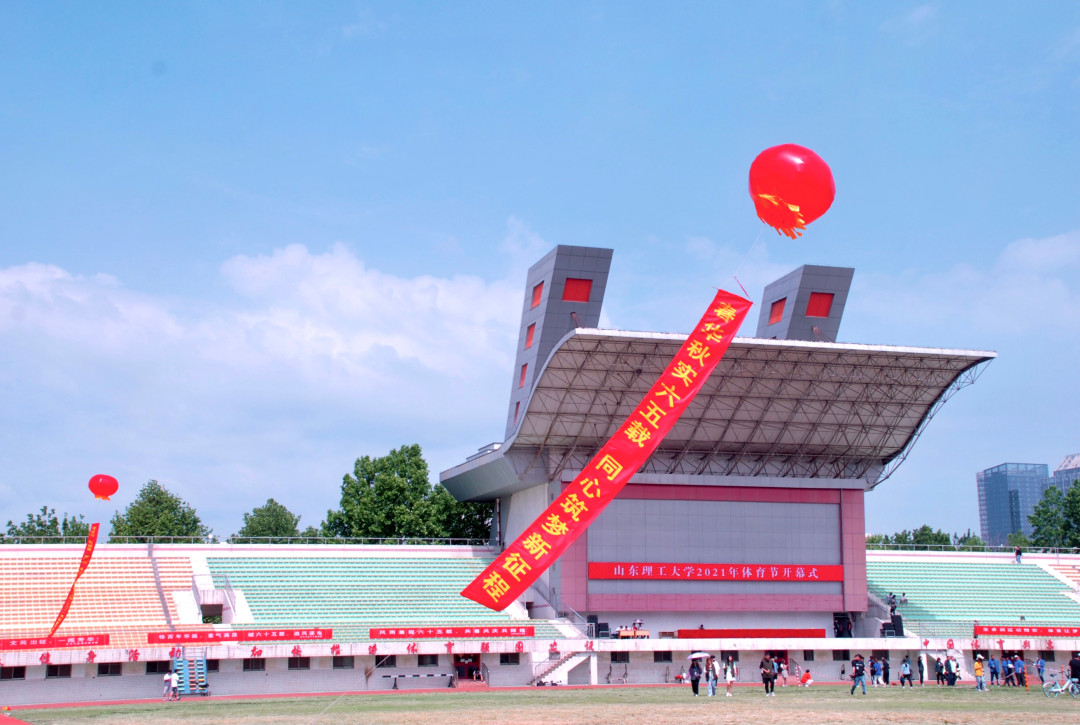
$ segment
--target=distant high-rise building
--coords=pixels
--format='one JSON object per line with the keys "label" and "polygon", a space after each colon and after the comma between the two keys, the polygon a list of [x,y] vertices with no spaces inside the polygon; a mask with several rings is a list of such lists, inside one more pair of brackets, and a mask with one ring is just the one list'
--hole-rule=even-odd
{"label": "distant high-rise building", "polygon": [[1050,484],[1048,464],[1005,463],[977,473],[977,484],[982,540],[992,545],[1008,544],[1008,534],[1022,532],[1029,537],[1034,532],[1028,518]]}
{"label": "distant high-rise building", "polygon": [[1054,471],[1052,483],[1061,490],[1063,494],[1067,492],[1069,488],[1075,481],[1080,480],[1080,454],[1074,454],[1065,457]]}

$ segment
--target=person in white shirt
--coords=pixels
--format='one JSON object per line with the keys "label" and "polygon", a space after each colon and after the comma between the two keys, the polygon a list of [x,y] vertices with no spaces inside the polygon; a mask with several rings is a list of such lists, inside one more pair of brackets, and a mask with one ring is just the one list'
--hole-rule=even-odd
{"label": "person in white shirt", "polygon": [[163,701],[167,701],[171,692],[171,673],[165,672],[163,680]]}
{"label": "person in white shirt", "polygon": [[179,701],[178,684],[179,680],[178,673],[174,670],[170,676],[170,684],[171,688],[170,699],[174,699]]}

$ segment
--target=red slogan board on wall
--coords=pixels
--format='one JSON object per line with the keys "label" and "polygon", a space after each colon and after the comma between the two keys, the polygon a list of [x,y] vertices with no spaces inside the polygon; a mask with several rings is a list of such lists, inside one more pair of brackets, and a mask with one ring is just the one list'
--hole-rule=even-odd
{"label": "red slogan board on wall", "polygon": [[671,362],[616,433],[604,445],[585,468],[551,505],[472,582],[462,591],[462,595],[494,610],[501,611],[518,598],[581,535],[653,453],[698,393],[725,353],[752,305],[749,301],[725,291],[719,291],[706,312]]}
{"label": "red slogan board on wall", "polygon": [[704,580],[727,581],[825,581],[834,582],[843,581],[843,567],[839,565],[783,565],[761,564],[695,564],[619,562],[589,562],[588,567],[588,579],[619,580]]}
{"label": "red slogan board on wall", "polygon": [[761,638],[826,638],[826,629],[816,628],[780,628],[776,629],[762,628],[742,628],[738,629],[680,629],[675,632],[678,639],[738,639]]}
{"label": "red slogan board on wall", "polygon": [[199,642],[222,643],[273,641],[324,640],[332,639],[333,630],[324,628],[304,628],[298,629],[206,631],[148,633],[147,644],[167,644]]}
{"label": "red slogan board on wall", "polygon": [[71,647],[103,647],[108,645],[110,640],[110,634],[100,634],[96,635],[88,635],[53,637],[19,638],[8,638],[0,640],[0,650],[25,650],[48,649]]}
{"label": "red slogan board on wall", "polygon": [[373,628],[369,630],[369,638],[373,640],[380,639],[410,639],[443,638],[447,637],[458,638],[489,637],[493,638],[508,637],[514,638],[535,636],[535,626],[489,626],[487,627],[446,627],[424,628],[419,627]]}
{"label": "red slogan board on wall", "polygon": [[1068,627],[1022,626],[974,625],[974,636],[987,635],[994,635],[1004,637],[1026,636],[1045,637],[1080,636],[1080,627]]}

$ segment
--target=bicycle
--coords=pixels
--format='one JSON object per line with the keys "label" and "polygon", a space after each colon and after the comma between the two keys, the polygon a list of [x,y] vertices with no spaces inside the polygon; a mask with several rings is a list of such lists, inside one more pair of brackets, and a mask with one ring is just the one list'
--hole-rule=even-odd
{"label": "bicycle", "polygon": [[1078,685],[1076,680],[1066,678],[1063,682],[1048,682],[1043,684],[1043,692],[1046,697],[1057,697],[1060,693],[1068,692],[1074,699],[1080,696],[1080,685]]}

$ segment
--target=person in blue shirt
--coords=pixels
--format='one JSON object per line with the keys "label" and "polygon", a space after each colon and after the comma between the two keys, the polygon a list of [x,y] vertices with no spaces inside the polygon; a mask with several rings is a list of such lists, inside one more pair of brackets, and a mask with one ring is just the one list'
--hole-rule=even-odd
{"label": "person in blue shirt", "polygon": [[1041,683],[1045,684],[1044,672],[1045,668],[1045,662],[1041,654],[1036,663],[1037,670]]}
{"label": "person in blue shirt", "polygon": [[988,662],[988,666],[990,674],[990,685],[996,685],[1000,686],[999,675],[999,668],[998,661],[994,655],[991,655]]}
{"label": "person in blue shirt", "polygon": [[1014,658],[1014,669],[1016,674],[1017,686],[1026,686],[1025,671],[1025,667],[1023,659],[1017,654]]}

